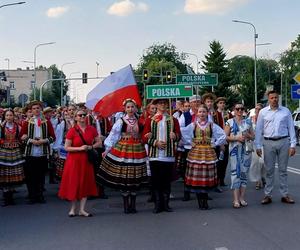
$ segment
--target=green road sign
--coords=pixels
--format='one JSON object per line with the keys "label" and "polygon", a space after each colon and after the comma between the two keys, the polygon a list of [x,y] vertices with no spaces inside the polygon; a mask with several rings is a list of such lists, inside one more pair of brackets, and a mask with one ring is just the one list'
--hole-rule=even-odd
{"label": "green road sign", "polygon": [[147,99],[153,99],[172,98],[178,98],[189,97],[193,95],[193,89],[191,84],[171,84],[167,85],[148,85],[146,91],[147,95]]}
{"label": "green road sign", "polygon": [[181,74],[177,75],[176,80],[177,80],[177,84],[190,84],[204,86],[217,86],[218,84],[218,74],[214,73],[211,73],[207,74]]}

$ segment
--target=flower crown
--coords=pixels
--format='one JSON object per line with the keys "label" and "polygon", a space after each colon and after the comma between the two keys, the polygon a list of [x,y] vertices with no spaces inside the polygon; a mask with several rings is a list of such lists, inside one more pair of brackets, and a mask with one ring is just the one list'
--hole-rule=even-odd
{"label": "flower crown", "polygon": [[135,103],[133,104],[136,106],[137,106],[136,101],[134,99],[128,98],[123,101],[123,106],[124,106],[129,102]]}

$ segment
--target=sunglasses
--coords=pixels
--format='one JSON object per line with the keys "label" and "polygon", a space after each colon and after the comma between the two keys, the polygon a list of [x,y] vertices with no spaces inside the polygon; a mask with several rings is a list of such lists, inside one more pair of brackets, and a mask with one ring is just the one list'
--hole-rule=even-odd
{"label": "sunglasses", "polygon": [[242,107],[238,108],[235,108],[235,110],[240,111],[244,111],[244,108]]}
{"label": "sunglasses", "polygon": [[78,117],[86,117],[86,114],[77,114]]}

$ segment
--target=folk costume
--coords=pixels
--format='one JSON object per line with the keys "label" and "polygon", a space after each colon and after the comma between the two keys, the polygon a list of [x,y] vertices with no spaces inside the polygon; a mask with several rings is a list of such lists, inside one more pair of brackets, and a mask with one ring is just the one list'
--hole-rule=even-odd
{"label": "folk costume", "polygon": [[[116,189],[121,190],[123,196],[124,206],[124,213],[135,212],[136,191],[140,188],[140,186],[147,183],[146,152],[140,136],[142,129],[142,125],[136,116],[130,117],[126,115],[116,121],[109,135],[104,142],[106,155],[103,160],[98,172],[97,176],[102,183]],[[129,206],[129,195],[131,200]]]}
{"label": "folk costume", "polygon": [[187,166],[185,178],[185,185],[189,188],[191,192],[195,192],[198,200],[199,208],[204,209],[208,209],[208,202],[207,204],[208,196],[208,191],[213,188],[217,186],[217,173],[216,166],[217,158],[214,147],[220,145],[225,144],[226,140],[226,135],[223,129],[222,129],[217,125],[208,121],[203,124],[198,120],[185,127],[182,132],[185,136],[186,140],[192,145],[192,147],[188,154],[187,159]]}
{"label": "folk costume", "polygon": [[[43,189],[45,181],[45,176],[47,169],[48,165],[48,161],[50,153],[50,144],[55,141],[55,134],[51,122],[47,120],[42,116],[34,116],[25,122],[21,130],[20,136],[27,135],[25,142],[25,168],[24,166],[26,182],[29,195],[29,202],[32,203],[38,202],[43,203],[45,202],[43,194]],[[48,142],[41,145],[34,145],[31,140],[39,140],[41,139],[46,139]]]}
{"label": "folk costume", "polygon": [[54,153],[55,157],[56,175],[58,179],[61,179],[63,174],[64,166],[67,155],[67,153],[64,146],[67,132],[73,127],[75,123],[73,119],[63,119],[57,126],[56,131],[55,129],[56,140],[53,146]]}
{"label": "folk costume", "polygon": [[[171,116],[166,113],[162,114],[157,113],[153,117],[146,120],[145,125],[143,132],[143,138],[144,142],[148,144],[149,148],[149,160],[151,172],[151,180],[153,188],[155,195],[155,207],[153,211],[154,213],[158,213],[162,211],[172,211],[169,205],[169,201],[171,190],[171,184],[172,172],[175,162],[175,157],[177,146],[177,142],[180,140],[181,136],[178,120]],[[166,142],[166,146],[163,150],[157,147],[157,141],[162,141]],[[172,131],[175,135],[175,139],[171,139],[170,135]],[[146,135],[150,133],[150,139]]]}
{"label": "folk costume", "polygon": [[[95,127],[102,141],[104,141],[109,134],[109,133],[111,129],[111,124],[108,118],[106,118],[100,115],[95,116],[89,115],[87,120],[89,125]],[[108,197],[105,193],[105,188],[101,183],[101,181],[97,181],[97,172],[95,172],[97,186],[98,188],[98,197],[103,199],[107,199]],[[102,153],[105,152],[105,147],[103,146],[98,148],[97,148],[100,158],[99,162],[100,162],[101,165],[102,160]]]}
{"label": "folk costume", "polygon": [[[176,168],[179,175],[184,181],[185,177],[187,162],[187,157],[188,153],[191,148],[191,146],[185,139],[185,135],[182,130],[195,121],[196,115],[192,116],[189,110],[188,112],[183,112],[182,114],[179,118],[179,123],[182,136],[181,140],[179,141],[177,150],[176,155]],[[184,195],[182,201],[186,201],[190,200],[190,192],[184,183]],[[184,119],[182,121],[182,117],[183,115]]]}
{"label": "folk costume", "polygon": [[14,204],[13,197],[13,188],[17,186],[22,184],[24,180],[24,173],[23,166],[25,161],[22,154],[20,136],[20,131],[21,129],[17,123],[12,123],[4,122],[1,127],[1,131],[0,133],[1,137],[0,144],[0,186],[3,190],[4,206]]}

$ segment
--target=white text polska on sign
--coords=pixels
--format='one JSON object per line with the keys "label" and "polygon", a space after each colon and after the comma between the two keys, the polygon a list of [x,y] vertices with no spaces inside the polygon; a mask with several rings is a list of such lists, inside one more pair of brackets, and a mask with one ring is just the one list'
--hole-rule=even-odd
{"label": "white text polska on sign", "polygon": [[167,88],[163,89],[154,89],[152,90],[152,94],[153,98],[158,97],[173,97],[180,96],[180,92],[179,88]]}

